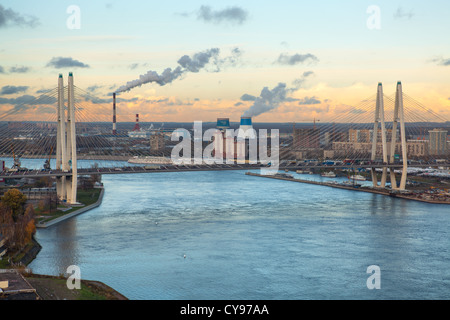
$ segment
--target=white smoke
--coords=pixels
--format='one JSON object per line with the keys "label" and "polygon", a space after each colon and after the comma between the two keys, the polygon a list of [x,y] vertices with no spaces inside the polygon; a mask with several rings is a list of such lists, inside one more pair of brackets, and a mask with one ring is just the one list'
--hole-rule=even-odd
{"label": "white smoke", "polygon": [[277,108],[283,103],[286,102],[296,101],[297,99],[292,98],[287,95],[296,91],[301,88],[304,83],[308,77],[314,74],[311,70],[302,74],[301,78],[297,79],[293,81],[294,87],[289,89],[285,83],[280,83],[272,89],[267,88],[269,87],[264,87],[259,97],[254,97],[245,93],[241,98],[241,100],[246,101],[250,100],[249,97],[253,98],[254,102],[252,106],[245,112],[243,116],[248,117],[255,117],[259,115]]}
{"label": "white smoke", "polygon": [[233,49],[232,56],[223,59],[219,59],[220,50],[217,47],[196,53],[191,57],[187,55],[182,56],[178,61],[179,66],[173,70],[170,68],[165,69],[160,75],[155,71],[150,70],[145,74],[141,75],[138,79],[130,81],[127,84],[120,87],[116,90],[116,93],[125,92],[148,83],[156,83],[163,86],[172,82],[188,72],[197,73],[209,64],[216,66],[215,72],[220,71],[221,66],[227,63],[234,62],[237,56],[241,54],[240,50],[237,48]]}
{"label": "white smoke", "polygon": [[267,87],[264,87],[259,97],[256,98],[253,104],[244,114],[245,117],[255,117],[261,114],[276,108],[283,102],[286,101],[286,97],[287,91],[285,83],[279,83],[276,87],[271,90]]}

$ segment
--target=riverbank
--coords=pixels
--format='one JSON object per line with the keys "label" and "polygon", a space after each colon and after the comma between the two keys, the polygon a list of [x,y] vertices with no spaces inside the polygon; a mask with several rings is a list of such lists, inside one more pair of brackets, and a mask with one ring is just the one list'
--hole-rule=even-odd
{"label": "riverbank", "polygon": [[[0,279],[6,275],[10,276],[16,274],[17,279],[24,278],[27,285],[32,287],[36,296],[34,299],[41,300],[129,300],[126,297],[102,282],[89,280],[81,280],[81,290],[69,290],[66,283],[67,279],[63,276],[55,276],[35,274],[27,267],[36,257],[42,248],[40,244],[33,238],[31,242],[24,248],[9,259],[0,271]],[[104,192],[104,188],[102,187],[95,202],[47,222],[37,224],[36,227],[43,228],[47,228],[97,207],[102,203]],[[30,288],[20,288],[11,293],[5,290],[3,296],[0,296],[0,300],[4,299],[11,300],[20,300],[29,299],[29,293],[24,294],[20,291],[26,291]],[[12,279],[13,282],[20,282],[20,281]]]}
{"label": "riverbank", "polygon": [[67,288],[67,279],[63,277],[59,276],[40,275],[30,273],[32,274],[25,274],[24,276],[34,289],[39,296],[40,300],[129,300],[125,296],[103,283],[98,281],[85,280],[81,280],[81,290],[71,290]]}
{"label": "riverbank", "polygon": [[247,172],[246,175],[268,178],[296,182],[304,183],[329,187],[363,192],[378,194],[404,199],[436,204],[450,204],[450,196],[444,201],[431,199],[423,197],[414,196],[410,194],[395,193],[390,190],[382,189],[377,189],[366,187],[360,187],[348,186],[336,183],[322,182],[307,180],[291,178],[285,176],[277,175],[263,175],[255,173]]}
{"label": "riverbank", "polygon": [[40,221],[36,224],[36,228],[48,228],[54,225],[81,214],[93,209],[101,205],[103,199],[104,193],[104,188],[103,187],[99,188],[95,188],[99,190],[100,190],[97,200],[93,203],[88,205],[82,203],[83,207],[79,207],[78,209],[69,210],[65,213],[55,218],[53,217]]}
{"label": "riverbank", "polygon": [[2,282],[2,289],[0,292],[0,301],[3,300],[128,300],[128,298],[101,282],[88,280],[80,280],[80,289],[76,290],[69,289],[67,285],[67,279],[63,276],[54,276],[34,274],[29,270],[23,269],[0,269],[0,282]]}

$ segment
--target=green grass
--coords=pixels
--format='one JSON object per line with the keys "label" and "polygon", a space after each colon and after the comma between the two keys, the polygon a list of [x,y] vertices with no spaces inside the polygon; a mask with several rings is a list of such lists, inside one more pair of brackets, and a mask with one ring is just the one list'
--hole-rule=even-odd
{"label": "green grass", "polygon": [[[79,290],[75,289],[71,290],[67,288],[67,279],[63,276],[54,277],[50,276],[45,276],[42,278],[48,279],[50,288],[55,288],[57,287],[63,290],[67,290],[67,296],[73,296],[75,300],[107,300],[107,297],[97,292],[89,286],[85,284],[83,280],[81,282],[81,289]],[[53,285],[49,283],[52,281]],[[33,278],[33,276],[30,277]]]}
{"label": "green grass", "polygon": [[79,291],[79,295],[78,300],[106,300],[106,297],[102,295],[100,295],[92,291],[91,290],[90,288],[82,283],[81,284],[81,290]]}
{"label": "green grass", "polygon": [[55,211],[55,213],[52,213],[51,217],[45,218],[37,219],[37,222],[47,222],[65,215],[71,213],[84,207],[93,204],[98,201],[100,195],[101,189],[95,188],[94,189],[80,190],[80,188],[77,192],[77,201],[82,204],[85,205],[82,207],[75,207],[69,210],[65,211],[59,210]]}
{"label": "green grass", "polygon": [[90,205],[94,203],[98,200],[101,190],[102,189],[94,188],[96,189],[80,190],[78,192],[78,197],[77,195],[78,201],[78,202],[82,203],[86,206]]}
{"label": "green grass", "polygon": [[0,260],[0,269],[5,269],[9,268],[9,265],[6,259],[7,259],[6,255],[5,257],[2,257],[4,258]]}

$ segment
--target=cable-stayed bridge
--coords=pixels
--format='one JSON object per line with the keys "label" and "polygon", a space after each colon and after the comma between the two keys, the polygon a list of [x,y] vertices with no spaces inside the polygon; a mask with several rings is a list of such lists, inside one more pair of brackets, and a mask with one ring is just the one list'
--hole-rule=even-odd
{"label": "cable-stayed bridge", "polygon": [[[0,179],[21,178],[57,177],[58,195],[69,202],[76,202],[77,176],[81,175],[220,170],[244,170],[273,167],[275,161],[261,161],[259,157],[253,158],[249,151],[251,136],[242,144],[236,140],[236,135],[227,140],[223,128],[210,140],[201,142],[202,149],[214,140],[213,162],[197,162],[189,164],[177,164],[166,162],[156,165],[135,164],[126,161],[131,158],[162,157],[170,160],[175,145],[167,136],[178,130],[156,129],[141,134],[138,121],[134,126],[134,135],[129,135],[112,126],[112,101],[98,98],[74,85],[73,75],[69,74],[68,86],[64,86],[62,75],[58,79],[58,87],[39,96],[4,100],[0,103],[13,106],[2,111],[0,118],[0,157],[6,162],[6,168],[0,174]],[[389,97],[383,93],[383,87],[380,83],[374,96],[364,99],[359,105],[342,110],[332,118],[314,127],[296,124],[290,137],[281,136],[279,146],[268,146],[269,153],[277,155],[277,169],[297,170],[364,169],[370,171],[374,187],[385,187],[388,179],[401,190],[405,189],[407,166],[424,167],[450,166],[447,132],[450,127],[449,121],[402,92],[402,84],[398,82],[395,94]],[[24,168],[21,162],[25,159],[42,159],[41,167]],[[150,141],[152,137],[161,142],[165,147],[150,148]],[[189,130],[180,130],[184,134],[189,134]],[[240,149],[242,156],[239,162],[238,155]],[[400,179],[397,185],[396,171]],[[114,100],[114,119],[116,109]]]}

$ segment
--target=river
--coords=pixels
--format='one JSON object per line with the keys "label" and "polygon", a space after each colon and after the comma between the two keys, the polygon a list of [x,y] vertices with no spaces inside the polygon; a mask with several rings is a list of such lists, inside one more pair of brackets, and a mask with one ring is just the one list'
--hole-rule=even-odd
{"label": "river", "polygon": [[[385,196],[286,181],[247,176],[244,171],[217,171],[107,175],[103,176],[105,194],[102,206],[48,229],[38,229],[36,238],[43,248],[34,261],[29,266],[35,273],[57,275],[65,273],[68,266],[79,265],[82,279],[102,281],[133,300],[289,300],[312,299],[450,299],[450,211],[448,206],[397,199]],[[380,289],[369,290],[367,268],[373,265],[378,266]],[[310,179],[326,179],[316,176],[309,176]]]}

